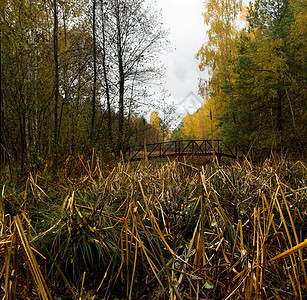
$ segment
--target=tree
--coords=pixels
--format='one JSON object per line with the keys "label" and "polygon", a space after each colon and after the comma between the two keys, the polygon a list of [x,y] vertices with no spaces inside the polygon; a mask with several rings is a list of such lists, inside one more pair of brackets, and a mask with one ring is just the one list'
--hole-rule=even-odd
{"label": "tree", "polygon": [[[40,76],[41,65],[46,66],[46,63],[39,64],[40,58],[45,54],[42,47],[43,41],[46,36],[46,31],[41,31],[41,26],[44,24],[46,11],[42,9],[42,3],[35,1],[8,1],[5,6],[1,6],[1,51],[2,95],[2,141],[5,141],[8,157],[13,157],[20,162],[20,167],[22,171],[28,158],[28,150],[31,145],[37,142],[37,135],[33,132],[38,132],[37,127],[38,114],[39,106],[44,104],[39,103],[40,93],[47,86],[41,86],[47,76]],[[36,15],[38,18],[34,27],[34,25]]]}
{"label": "tree", "polygon": [[59,71],[58,50],[58,7],[57,0],[53,0],[53,14],[54,20],[53,37],[53,41],[54,63],[54,72],[55,76],[54,81],[54,91],[55,89],[54,96],[54,151],[55,155],[54,166],[54,170],[58,169],[57,168],[58,160],[58,134],[59,136],[58,127],[58,113],[59,91]]}
{"label": "tree", "polygon": [[180,122],[178,126],[172,131],[171,139],[174,141],[178,141],[182,139],[182,134],[183,122]]}
{"label": "tree", "polygon": [[[200,79],[199,88],[200,94],[205,98],[212,98],[212,101],[208,102],[213,104],[210,109],[218,119],[222,115],[228,102],[234,97],[233,92],[234,75],[233,70],[233,65],[236,52],[236,43],[238,35],[237,22],[242,7],[241,0],[207,0],[205,3],[204,22],[210,28],[207,30],[208,38],[208,42],[201,47],[196,56],[200,62],[199,67],[200,71],[208,70],[209,76],[209,80]],[[233,122],[235,122],[235,116],[233,113]],[[225,94],[225,89],[228,91]]]}
{"label": "tree", "polygon": [[96,0],[93,0],[92,19],[92,24],[93,44],[93,66],[94,70],[93,81],[93,87],[92,106],[92,116],[91,127],[90,131],[91,133],[90,135],[91,143],[93,146],[94,132],[95,123],[96,105],[96,99],[97,79],[97,59],[96,40]]}
{"label": "tree", "polygon": [[[103,1],[73,0],[63,1],[14,0],[0,2],[1,31],[0,40],[1,52],[0,125],[0,144],[4,145],[9,158],[18,162],[22,171],[26,171],[30,166],[33,154],[44,158],[47,165],[51,165],[51,156],[53,160],[54,171],[61,157],[86,152],[91,145],[105,151],[109,148],[118,153],[123,147],[127,148],[128,140],[133,134],[133,128],[145,128],[140,118],[136,116],[134,109],[143,96],[142,92],[146,81],[157,74],[156,62],[157,54],[164,47],[163,42],[166,36],[155,9],[141,1],[123,1],[111,0]],[[108,130],[108,135],[103,134]],[[110,147],[105,147],[107,142]]]}
{"label": "tree", "polygon": [[159,115],[157,111],[153,111],[150,116],[150,121],[149,123],[151,127],[151,134],[150,132],[151,138],[150,143],[155,143],[162,142],[163,140],[163,134],[161,126],[161,123]]}
{"label": "tree", "polygon": [[3,35],[2,33],[4,25],[4,14],[6,6],[6,2],[4,0],[0,7],[0,166],[2,165],[3,155],[3,149],[4,145],[2,144],[4,143],[3,136],[3,119],[4,121],[3,114],[3,107],[2,88],[2,43]]}
{"label": "tree", "polygon": [[192,114],[192,115],[188,113],[186,117],[183,120],[183,125],[181,131],[181,137],[184,139],[205,139],[208,137],[209,131],[209,126],[207,107],[203,104],[196,112]]}
{"label": "tree", "polygon": [[[159,13],[150,5],[145,4],[144,1],[138,0],[137,1],[127,0],[122,1],[116,0],[110,0],[101,4],[101,9],[102,21],[99,31],[102,32],[102,39],[99,45],[103,52],[102,62],[105,86],[109,87],[106,93],[107,98],[109,119],[110,119],[110,104],[111,92],[113,97],[117,96],[117,117],[116,146],[113,150],[118,153],[122,149],[125,138],[124,130],[126,109],[128,105],[129,99],[137,100],[137,87],[141,87],[144,83],[153,76],[158,74],[154,64],[157,60],[157,54],[163,49],[166,38],[166,33],[163,29]],[[111,127],[109,124],[109,132]]]}
{"label": "tree", "polygon": [[[55,140],[59,142],[63,107],[68,101],[69,80],[68,76],[60,76],[64,73],[69,73],[68,67],[71,57],[67,56],[66,47],[62,47],[64,34],[66,42],[67,33],[63,34],[61,23],[58,17],[58,47],[54,47],[55,38],[54,31],[54,2],[36,1],[9,1],[7,10],[0,13],[4,21],[1,25],[2,37],[2,83],[3,115],[6,119],[2,121],[5,127],[3,139],[5,139],[9,156],[20,162],[21,169],[25,168],[30,158],[29,149],[37,154],[46,157],[60,147],[55,145]],[[58,80],[55,79],[55,53],[54,48],[58,50]],[[55,100],[56,93],[58,103],[56,110]],[[70,31],[72,24],[68,22]],[[56,81],[58,81],[58,88],[56,88]],[[65,21],[63,12],[63,23]]]}
{"label": "tree", "polygon": [[3,110],[2,91],[2,21],[0,24],[1,28],[0,29],[0,166],[2,165],[2,161],[3,157],[2,158],[3,148],[3,139],[2,135],[3,121]]}
{"label": "tree", "polygon": [[107,23],[107,16],[105,6],[105,1],[101,0],[101,43],[100,45],[102,53],[102,63],[103,77],[105,89],[105,93],[107,105],[107,123],[108,137],[110,149],[112,149],[113,145],[112,126],[112,118],[111,101],[111,97],[110,82],[108,74],[109,70],[109,69],[107,65],[107,35],[106,31]]}
{"label": "tree", "polygon": [[167,96],[166,91],[163,91],[162,97],[160,101],[158,102],[160,107],[160,115],[161,113],[160,121],[160,125],[162,132],[162,141],[164,142],[171,138],[171,129],[172,123],[176,121],[177,118],[175,114],[176,109],[175,105],[171,103],[167,103],[167,99],[166,101]]}
{"label": "tree", "polygon": [[[233,69],[236,80],[233,88],[235,95],[229,103],[222,117],[222,134],[226,143],[233,146],[238,145],[247,151],[252,144],[257,148],[270,150],[273,143],[279,148],[284,147],[303,150],[305,135],[303,127],[299,133],[297,124],[302,124],[306,115],[301,108],[307,96],[297,93],[297,86],[303,87],[302,71],[307,65],[297,66],[298,57],[291,44],[291,32],[293,28],[293,14],[288,0],[272,1],[257,0],[250,8],[248,16],[249,26],[247,31],[242,31],[238,47],[238,59]],[[232,120],[232,115],[235,111],[236,117],[236,124]],[[292,142],[295,141],[296,147]]]}

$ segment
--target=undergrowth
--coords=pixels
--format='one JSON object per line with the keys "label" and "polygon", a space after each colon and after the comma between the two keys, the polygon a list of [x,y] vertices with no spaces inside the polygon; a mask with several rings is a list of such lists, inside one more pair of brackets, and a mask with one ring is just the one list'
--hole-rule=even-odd
{"label": "undergrowth", "polygon": [[253,164],[247,160],[220,165],[218,161],[198,167],[177,160],[156,164],[147,162],[133,163],[119,163],[112,169],[108,170],[96,155],[88,163],[80,158],[70,170],[71,177],[64,169],[62,177],[54,181],[43,174],[30,174],[22,190],[3,184],[0,205],[0,273],[1,287],[0,296],[6,299],[32,299],[38,296],[43,299],[262,299],[304,299],[306,294],[307,204],[306,165],[302,162],[291,163],[283,157],[272,157],[259,164]]}

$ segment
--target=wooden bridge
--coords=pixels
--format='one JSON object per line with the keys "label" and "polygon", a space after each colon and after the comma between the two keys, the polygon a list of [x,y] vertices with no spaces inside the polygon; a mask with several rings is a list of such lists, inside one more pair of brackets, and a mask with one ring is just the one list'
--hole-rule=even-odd
{"label": "wooden bridge", "polygon": [[222,157],[237,158],[237,151],[233,151],[227,147],[221,145],[221,140],[182,140],[180,141],[174,141],[151,144],[144,145],[139,147],[134,150],[129,149],[125,154],[125,159],[129,161],[139,161],[146,158],[149,159],[153,159],[170,157],[191,156],[206,156],[215,155],[218,159]]}

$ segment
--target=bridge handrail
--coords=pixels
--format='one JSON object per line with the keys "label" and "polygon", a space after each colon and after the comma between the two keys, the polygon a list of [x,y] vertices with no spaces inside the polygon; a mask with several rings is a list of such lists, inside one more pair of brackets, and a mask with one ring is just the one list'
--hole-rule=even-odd
{"label": "bridge handrail", "polygon": [[[207,141],[212,142],[210,141],[216,142],[220,142],[223,140],[217,139],[190,139],[188,140],[180,140],[170,141],[154,143],[150,143],[146,144],[146,148],[147,146],[151,146],[159,144],[164,144],[180,142],[192,142],[190,141],[198,142],[202,142]],[[139,147],[144,147],[144,145],[140,145]],[[138,148],[138,147],[139,146],[135,147]]]}
{"label": "bridge handrail", "polygon": [[[223,148],[229,153],[221,152],[221,140],[217,139],[204,139],[206,140],[198,139],[194,140],[188,139],[190,140],[181,140],[161,142],[157,143],[153,143],[142,145],[138,147],[133,150],[129,149],[126,153],[128,153],[128,160],[132,161],[135,160],[139,160],[146,157],[149,159],[152,158],[160,158],[168,156],[195,155],[212,155],[232,157],[234,158],[237,157],[237,149],[235,149],[235,153],[227,146],[223,145]],[[169,149],[170,151],[173,145],[175,150],[172,153],[168,153]],[[142,154],[142,157],[136,157],[141,154]],[[190,151],[185,151],[191,149]],[[204,149],[202,148],[204,145]]]}

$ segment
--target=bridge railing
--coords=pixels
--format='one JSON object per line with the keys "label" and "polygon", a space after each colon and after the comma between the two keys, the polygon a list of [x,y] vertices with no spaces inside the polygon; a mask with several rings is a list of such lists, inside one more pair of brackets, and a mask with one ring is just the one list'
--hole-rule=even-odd
{"label": "bridge railing", "polygon": [[182,140],[178,141],[173,141],[142,145],[135,149],[130,149],[127,151],[125,156],[127,160],[134,161],[142,160],[146,158],[149,159],[169,157],[175,156],[194,155],[214,155],[221,156],[236,157],[236,153],[233,153],[230,149],[226,149],[222,145],[220,140]]}

